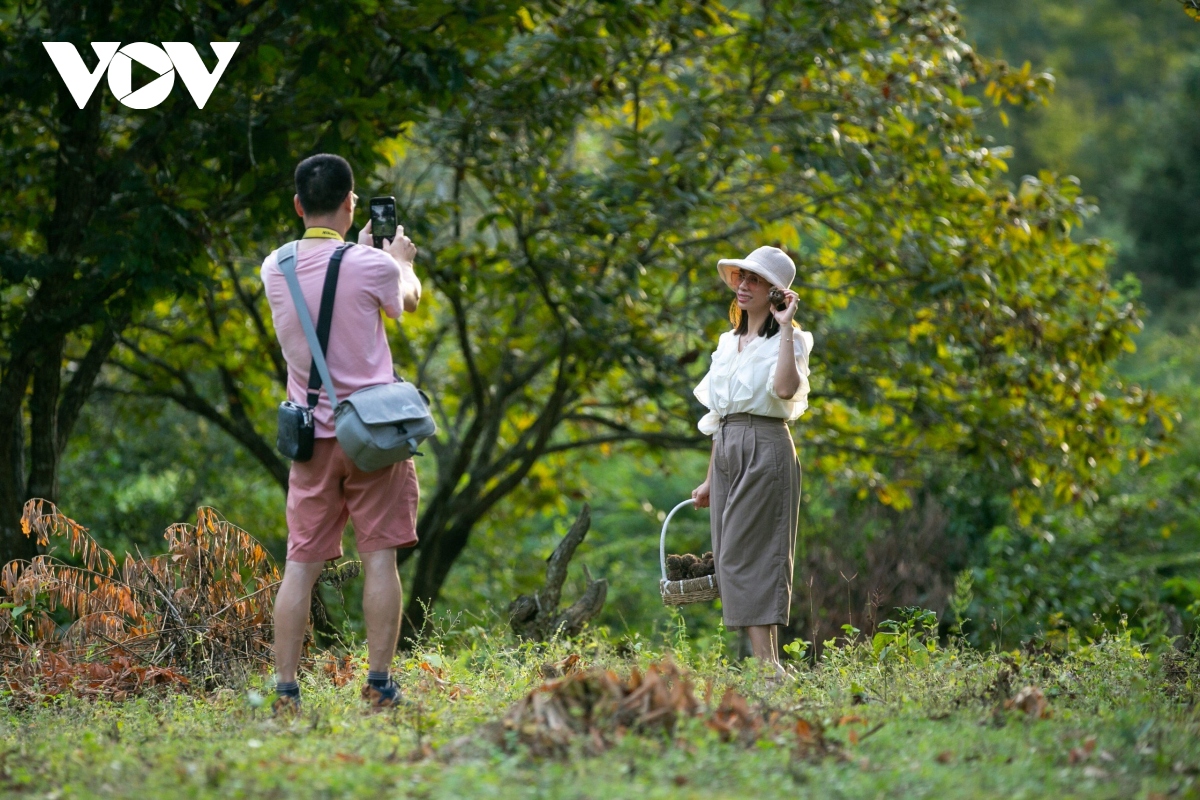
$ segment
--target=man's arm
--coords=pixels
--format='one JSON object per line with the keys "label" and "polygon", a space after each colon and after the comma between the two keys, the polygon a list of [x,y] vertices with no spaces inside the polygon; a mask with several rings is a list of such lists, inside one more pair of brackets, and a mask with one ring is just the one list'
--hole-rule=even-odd
{"label": "man's arm", "polygon": [[[384,240],[382,249],[394,258],[400,268],[400,300],[403,311],[410,313],[417,309],[422,293],[422,285],[414,270],[413,261],[418,249],[404,233],[403,226],[397,226],[396,236],[390,240]],[[359,244],[373,247],[373,236],[371,232],[371,221],[359,231]]]}
{"label": "man's arm", "polygon": [[401,272],[400,278],[401,282],[401,297],[404,311],[410,313],[417,309],[422,294],[422,285],[414,270],[412,262],[397,259]]}

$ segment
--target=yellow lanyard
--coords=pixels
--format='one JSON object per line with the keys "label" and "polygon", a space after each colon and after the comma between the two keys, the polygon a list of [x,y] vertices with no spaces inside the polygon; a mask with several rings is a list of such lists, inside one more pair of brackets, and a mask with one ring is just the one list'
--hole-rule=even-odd
{"label": "yellow lanyard", "polygon": [[314,226],[306,229],[302,238],[307,239],[313,238],[330,239],[335,239],[339,241],[344,241],[344,237],[336,231],[332,229],[324,227]]}

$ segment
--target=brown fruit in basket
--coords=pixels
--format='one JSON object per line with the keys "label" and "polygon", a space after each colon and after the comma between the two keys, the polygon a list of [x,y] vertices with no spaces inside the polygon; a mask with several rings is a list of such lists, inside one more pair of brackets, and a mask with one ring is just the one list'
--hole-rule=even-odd
{"label": "brown fruit in basket", "polygon": [[715,566],[713,554],[708,552],[698,559],[696,563],[692,565],[691,572],[691,577],[696,578],[704,577],[715,574]]}
{"label": "brown fruit in basket", "polygon": [[667,556],[666,562],[667,568],[667,580],[676,581],[684,579],[687,573],[685,568],[683,555],[672,554]]}
{"label": "brown fruit in basket", "polygon": [[692,575],[694,569],[694,565],[698,563],[699,559],[693,554],[676,554],[668,555],[667,560],[667,574],[668,580],[676,581],[689,579]]}
{"label": "brown fruit in basket", "polygon": [[715,568],[712,553],[710,552],[700,556],[693,554],[673,554],[667,556],[667,578],[672,581],[685,580],[704,577],[715,574]]}

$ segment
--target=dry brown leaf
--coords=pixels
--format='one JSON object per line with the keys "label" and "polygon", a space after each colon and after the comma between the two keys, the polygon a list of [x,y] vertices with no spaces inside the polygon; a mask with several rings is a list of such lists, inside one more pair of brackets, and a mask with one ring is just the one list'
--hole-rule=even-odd
{"label": "dry brown leaf", "polygon": [[560,677],[575,672],[581,671],[583,667],[582,657],[578,654],[573,653],[554,663],[548,662],[542,665],[540,669],[542,676],[548,679]]}
{"label": "dry brown leaf", "polygon": [[353,681],[358,672],[352,662],[352,657],[348,655],[339,658],[333,655],[326,655],[321,665],[321,672],[328,677],[335,686],[342,687]]}
{"label": "dry brown leaf", "polygon": [[1088,737],[1080,747],[1073,748],[1069,751],[1068,758],[1070,765],[1081,763],[1089,758],[1096,748],[1096,739],[1093,737]]}
{"label": "dry brown leaf", "polygon": [[[501,720],[483,727],[483,736],[499,746],[523,745],[534,757],[566,757],[573,742],[582,742],[585,753],[602,753],[627,731],[656,730],[671,733],[679,719],[703,715],[705,707],[696,697],[692,680],[667,660],[650,666],[644,672],[634,669],[625,679],[610,670],[575,670],[558,679],[546,681],[517,702]],[[717,707],[706,716],[705,723],[727,740],[751,742],[768,730],[764,715],[733,690],[726,691]],[[468,744],[471,737],[466,737],[450,747],[451,752]],[[813,739],[825,753],[827,742],[819,736]]]}
{"label": "dry brown leaf", "polygon": [[1049,705],[1041,689],[1034,686],[1025,686],[1014,697],[1004,703],[1005,710],[1016,709],[1022,711],[1031,719],[1047,719],[1050,715]]}

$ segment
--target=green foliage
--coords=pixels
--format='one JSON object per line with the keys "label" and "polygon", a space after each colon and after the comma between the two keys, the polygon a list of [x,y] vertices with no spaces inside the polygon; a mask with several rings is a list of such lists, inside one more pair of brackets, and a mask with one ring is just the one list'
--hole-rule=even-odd
{"label": "green foliage", "polygon": [[785,645],[781,648],[784,655],[797,662],[806,662],[808,654],[808,644],[798,639]]}
{"label": "green foliage", "polygon": [[[404,373],[434,390],[443,433],[423,471],[422,551],[404,573],[417,609],[443,591],[455,608],[501,608],[530,581],[579,501],[592,500],[598,526],[579,556],[614,587],[601,625],[623,632],[662,630],[667,618],[655,596],[657,516],[700,481],[704,457],[648,456],[630,443],[703,449],[690,393],[723,322],[727,294],[714,278],[714,259],[770,242],[788,247],[800,266],[801,322],[815,333],[813,408],[796,429],[806,472],[804,546],[864,554],[926,507],[944,510],[953,624],[983,644],[1072,628],[1094,638],[1124,616],[1148,640],[1191,629],[1196,608],[1195,433],[1157,393],[1177,396],[1192,415],[1187,389],[1127,366],[1135,358],[1188,375],[1185,340],[1141,338],[1143,352],[1114,369],[1141,329],[1136,284],[1109,282],[1110,248],[1080,234],[1095,210],[1082,191],[1114,199],[1131,164],[1145,164],[1134,216],[1145,229],[1137,262],[1187,271],[1191,84],[1181,90],[1167,138],[1150,136],[1144,120],[1200,35],[1168,4],[966,2],[966,34],[948,3],[795,1],[729,8],[676,0],[670,3],[418,4],[250,4],[222,9],[116,2],[111,20],[62,3],[23,4],[0,13],[1,173],[3,384],[0,388],[0,440],[29,442],[32,470],[0,485],[0,505],[55,486],[52,454],[66,447],[65,503],[119,546],[143,544],[196,503],[210,502],[279,548],[286,465],[270,446],[284,371],[256,274],[261,255],[295,232],[289,173],[297,158],[317,148],[350,156],[364,190],[395,193],[422,252],[425,305],[391,336]],[[38,43],[45,38],[104,39],[116,19],[145,19],[147,36],[242,39],[240,54],[202,113],[182,91],[151,112],[129,112],[100,88],[87,111],[76,113]],[[676,628],[728,645],[715,608],[685,608]],[[67,443],[78,408],[113,343],[104,401],[83,412],[79,441]],[[680,540],[705,548],[705,520],[680,518]],[[1012,116],[1012,128],[988,127],[987,103]],[[1168,435],[1179,435],[1182,451],[1156,464]],[[356,591],[349,591],[349,631],[357,624]]]}
{"label": "green foliage", "polygon": [[898,620],[887,619],[879,624],[879,631],[871,640],[871,651],[880,664],[898,663],[910,663],[914,666],[921,667],[928,665],[930,652],[937,649],[937,639],[938,621],[936,613],[916,607],[897,608]]}
{"label": "green foliage", "polygon": [[1144,155],[1139,184],[1131,193],[1128,205],[1128,223],[1135,243],[1122,261],[1123,265],[1142,274],[1159,277],[1162,285],[1155,285],[1160,305],[1165,298],[1161,296],[1178,288],[1190,289],[1200,285],[1200,247],[1193,233],[1200,224],[1200,76],[1200,66],[1193,65],[1179,76],[1178,85],[1163,116],[1149,129],[1147,137],[1153,144]]}
{"label": "green foliage", "polygon": [[163,546],[163,531],[171,524],[189,519],[200,506],[213,506],[256,536],[281,564],[285,554],[284,507],[277,486],[244,450],[229,447],[225,436],[209,421],[178,408],[152,400],[117,397],[102,393],[90,403],[65,454],[62,473],[63,507],[88,525],[110,550],[155,553]]}
{"label": "green foliage", "polygon": [[1109,481],[1086,517],[1058,511],[1034,518],[1028,526],[993,528],[974,574],[977,597],[971,613],[978,622],[972,633],[978,641],[996,640],[1005,647],[1039,632],[1051,639],[1064,639],[1072,629],[1093,638],[1125,617],[1140,639],[1160,642],[1169,637],[1195,633],[1198,607],[1196,550],[1200,547],[1200,522],[1195,501],[1200,483],[1200,434],[1195,421],[1200,413],[1200,362],[1196,354],[1200,335],[1190,314],[1181,321],[1164,318],[1144,335],[1139,352],[1122,367],[1131,377],[1178,398],[1183,418],[1175,452],[1146,466],[1131,462]]}
{"label": "green foliage", "polygon": [[1088,194],[1098,198],[1101,214],[1094,227],[1124,247],[1127,239],[1123,219],[1129,201],[1130,175],[1150,143],[1148,133],[1160,115],[1175,76],[1192,58],[1200,42],[1200,26],[1190,25],[1175,3],[1155,0],[1045,0],[1041,2],[1012,2],[1008,0],[965,0],[959,4],[967,34],[982,56],[1002,58],[1017,66],[1029,62],[1035,71],[1049,71],[1054,77],[1055,89],[1052,102],[992,115],[982,128],[998,143],[1013,146],[1012,168],[1015,175],[1036,174],[1043,168],[1079,177]]}
{"label": "green foliage", "polygon": [[961,636],[963,632],[963,626],[970,620],[964,616],[974,599],[973,590],[973,577],[970,570],[963,570],[955,579],[953,595],[949,598],[949,609],[953,615],[954,621],[951,632]]}

